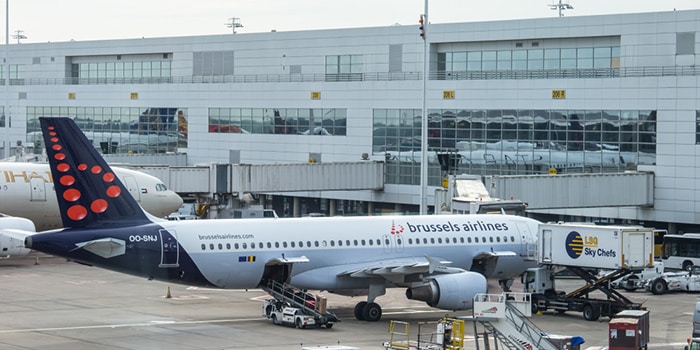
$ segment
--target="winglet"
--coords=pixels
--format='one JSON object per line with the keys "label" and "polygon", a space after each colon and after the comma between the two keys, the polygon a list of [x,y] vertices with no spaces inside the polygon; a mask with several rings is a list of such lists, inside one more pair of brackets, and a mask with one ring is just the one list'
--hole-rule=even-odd
{"label": "winglet", "polygon": [[146,215],[106,162],[79,128],[74,121],[68,118],[57,117],[53,118],[41,117],[40,122],[60,210],[64,227],[81,227],[111,225],[116,226],[134,225],[140,222],[150,222]]}

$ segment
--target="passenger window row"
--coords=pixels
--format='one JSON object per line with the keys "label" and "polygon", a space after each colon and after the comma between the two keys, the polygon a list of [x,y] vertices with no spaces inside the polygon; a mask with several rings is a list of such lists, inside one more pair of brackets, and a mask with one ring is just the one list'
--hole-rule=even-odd
{"label": "passenger window row", "polygon": [[[237,243],[215,243],[201,243],[201,250],[224,250],[269,249],[290,248],[303,248],[326,247],[329,245],[332,247],[341,247],[345,246],[349,247],[366,246],[379,246],[383,243],[380,239],[360,240],[348,240],[312,241],[298,241],[268,242],[264,244],[263,242]],[[412,245],[459,244],[465,244],[465,237],[444,237],[432,238],[424,238],[408,239],[408,245]],[[497,237],[489,236],[488,243],[508,243],[509,236],[495,236]],[[482,236],[481,239],[478,237],[466,237],[466,243],[487,243],[487,236]],[[384,246],[392,246],[390,239],[386,238],[384,241]],[[396,241],[397,246],[403,246],[403,240],[399,237]],[[515,242],[515,237],[510,235],[510,242]]]}

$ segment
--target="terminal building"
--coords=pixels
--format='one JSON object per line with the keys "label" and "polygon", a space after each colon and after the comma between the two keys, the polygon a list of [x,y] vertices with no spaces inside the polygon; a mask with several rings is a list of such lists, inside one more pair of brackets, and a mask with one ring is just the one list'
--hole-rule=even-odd
{"label": "terminal building", "polygon": [[[240,168],[232,165],[378,163],[381,185],[305,187],[288,191],[276,187],[250,194],[281,216],[416,213],[420,205],[421,131],[424,93],[427,113],[428,166],[427,201],[434,212],[434,196],[445,173],[480,175],[502,197],[515,197],[529,203],[529,214],[551,220],[646,224],[681,232],[700,231],[700,131],[700,36],[700,10],[427,25],[425,43],[418,25],[181,37],[12,44],[7,49],[8,60],[2,71],[5,99],[0,127],[6,132],[2,144],[11,147],[5,154],[14,154],[18,141],[26,148],[41,147],[38,117],[73,117],[99,150],[121,162],[182,167],[217,163],[226,171],[192,178],[187,184],[204,183]],[[331,173],[345,181],[364,181],[363,176],[377,176],[373,171]],[[439,166],[437,154],[447,154],[451,166],[446,170]],[[277,168],[276,182],[296,179]],[[424,56],[429,67],[424,88]]]}

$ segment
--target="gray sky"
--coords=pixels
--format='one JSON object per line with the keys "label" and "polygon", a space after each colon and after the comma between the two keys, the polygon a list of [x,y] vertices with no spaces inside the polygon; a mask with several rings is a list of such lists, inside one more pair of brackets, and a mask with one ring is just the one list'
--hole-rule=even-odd
{"label": "gray sky", "polygon": [[[398,25],[416,25],[420,14],[424,12],[424,0],[355,0],[349,1],[327,0],[202,0],[196,1],[170,0],[10,0],[10,43],[18,42],[12,36],[21,29],[27,38],[24,43],[74,40],[78,41],[129,38],[229,34],[232,30],[224,25],[233,17],[239,18],[243,28],[236,29],[238,33],[268,32],[272,30],[285,31]],[[429,9],[430,23],[490,21],[524,18],[557,17],[557,12],[548,7],[557,0],[431,0]],[[577,16],[645,12],[700,9],[700,0],[568,0],[575,9],[564,11],[566,16]],[[4,15],[5,2],[1,2],[0,12]],[[5,33],[5,26],[1,25],[0,32]]]}

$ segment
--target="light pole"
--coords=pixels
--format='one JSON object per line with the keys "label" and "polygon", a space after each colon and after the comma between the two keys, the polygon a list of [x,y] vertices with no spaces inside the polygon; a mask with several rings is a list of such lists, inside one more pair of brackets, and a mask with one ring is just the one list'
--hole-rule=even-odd
{"label": "light pole", "polygon": [[424,14],[422,20],[422,33],[424,56],[422,99],[421,132],[421,157],[420,180],[420,207],[419,214],[423,215],[427,214],[427,192],[428,170],[428,121],[426,97],[427,86],[429,70],[429,62],[428,27],[429,20],[428,17],[428,4],[429,0],[425,0],[424,5]]}
{"label": "light pole", "polygon": [[4,158],[8,158],[10,155],[10,150],[9,143],[10,138],[9,133],[10,129],[9,112],[9,62],[8,58],[9,42],[9,0],[6,0],[6,29],[5,33],[6,35],[4,55],[4,74],[5,96],[5,104],[3,112],[4,116],[5,128],[4,153]]}

